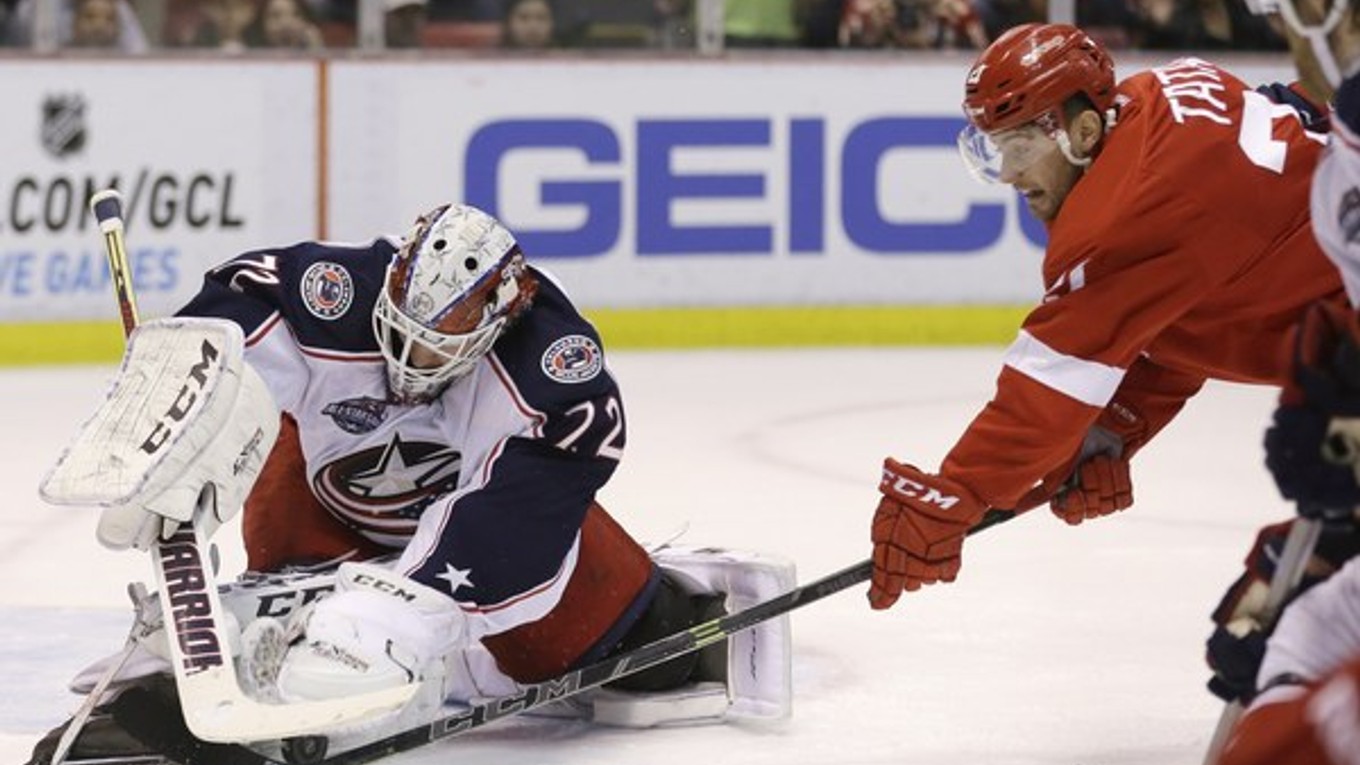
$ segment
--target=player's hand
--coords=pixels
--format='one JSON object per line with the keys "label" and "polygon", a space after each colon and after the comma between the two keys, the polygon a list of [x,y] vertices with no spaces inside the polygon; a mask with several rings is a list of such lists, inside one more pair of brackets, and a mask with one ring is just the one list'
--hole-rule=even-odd
{"label": "player's hand", "polygon": [[1077,525],[1086,520],[1110,514],[1130,507],[1133,503],[1130,463],[1121,457],[1097,454],[1080,463],[1069,482],[1049,501],[1052,512],[1070,525]]}
{"label": "player's hand", "polygon": [[[1211,615],[1215,628],[1206,643],[1206,660],[1214,674],[1208,685],[1211,692],[1226,701],[1249,701],[1254,694],[1257,671],[1264,655],[1269,624],[1274,615],[1266,614],[1270,583],[1294,520],[1269,525],[1259,530],[1252,547],[1244,559],[1244,572],[1232,583]],[[1343,527],[1323,527],[1303,576],[1294,593],[1298,595],[1325,579],[1360,552],[1360,530]]]}
{"label": "player's hand", "polygon": [[1333,521],[1353,520],[1353,508],[1360,504],[1360,485],[1356,471],[1360,464],[1360,371],[1360,321],[1353,312],[1333,302],[1319,302],[1309,306],[1297,330],[1293,352],[1291,381],[1281,392],[1279,403],[1265,437],[1266,464],[1283,496],[1298,503],[1301,514]]}
{"label": "player's hand", "polygon": [[963,486],[944,477],[923,473],[913,466],[887,458],[880,484],[881,498],[873,520],[871,537],[874,545],[872,582],[868,597],[873,608],[884,609],[895,603],[903,590],[914,591],[926,584],[954,581],[960,567],[963,539],[971,527],[981,520],[987,508]]}

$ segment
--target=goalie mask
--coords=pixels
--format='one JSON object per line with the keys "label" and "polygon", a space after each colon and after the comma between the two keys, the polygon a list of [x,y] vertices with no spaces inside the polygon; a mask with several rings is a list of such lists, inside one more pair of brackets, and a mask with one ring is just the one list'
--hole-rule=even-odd
{"label": "goalie mask", "polygon": [[537,285],[512,234],[490,215],[467,205],[451,204],[440,206],[418,218],[388,267],[383,289],[374,308],[373,323],[378,345],[386,361],[391,397],[402,403],[425,403],[437,397],[451,382],[469,373],[494,344],[510,321],[529,305]]}
{"label": "goalie mask", "polygon": [[967,75],[963,108],[969,124],[959,136],[958,144],[968,169],[978,178],[996,183],[1000,177],[1003,165],[1014,173],[1022,170],[1052,149],[1060,150],[1073,165],[1084,166],[1090,159],[1075,157],[1063,125],[1063,107],[1072,96],[1084,95],[1108,123],[1115,102],[1116,86],[1113,61],[1108,52],[1085,33],[1072,25],[1034,23],[1013,27],[991,44],[979,57]]}

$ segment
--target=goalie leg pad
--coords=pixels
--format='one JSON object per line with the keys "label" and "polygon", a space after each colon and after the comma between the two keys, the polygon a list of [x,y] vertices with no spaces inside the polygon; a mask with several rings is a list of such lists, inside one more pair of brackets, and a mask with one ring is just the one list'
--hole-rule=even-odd
{"label": "goalie leg pad", "polygon": [[[690,594],[724,596],[723,606],[728,614],[745,609],[793,589],[796,585],[796,571],[791,561],[752,552],[676,545],[667,545],[651,552],[653,560]],[[792,713],[792,655],[790,622],[787,613],[727,637],[726,684],[732,702],[727,717],[755,719],[783,719]]]}

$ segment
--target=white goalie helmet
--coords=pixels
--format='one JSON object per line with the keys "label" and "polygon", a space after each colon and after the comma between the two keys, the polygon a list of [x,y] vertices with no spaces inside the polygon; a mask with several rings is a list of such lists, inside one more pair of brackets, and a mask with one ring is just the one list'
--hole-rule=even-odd
{"label": "white goalie helmet", "polygon": [[453,381],[467,374],[495,343],[508,323],[530,303],[538,284],[527,270],[521,249],[512,234],[494,218],[473,206],[446,203],[419,217],[387,268],[384,286],[373,311],[374,334],[386,362],[391,397],[402,403],[423,403],[434,399]]}

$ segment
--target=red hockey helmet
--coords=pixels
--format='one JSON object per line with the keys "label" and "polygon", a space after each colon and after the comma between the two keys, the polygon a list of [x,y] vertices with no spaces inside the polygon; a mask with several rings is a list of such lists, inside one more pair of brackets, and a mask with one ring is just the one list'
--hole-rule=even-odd
{"label": "red hockey helmet", "polygon": [[1116,86],[1113,61],[1107,51],[1084,32],[1072,25],[1031,23],[1012,28],[999,37],[980,55],[967,76],[963,106],[968,120],[979,129],[988,133],[1019,127],[1061,108],[1065,101],[1076,94],[1084,94],[1103,116],[1114,104]]}

